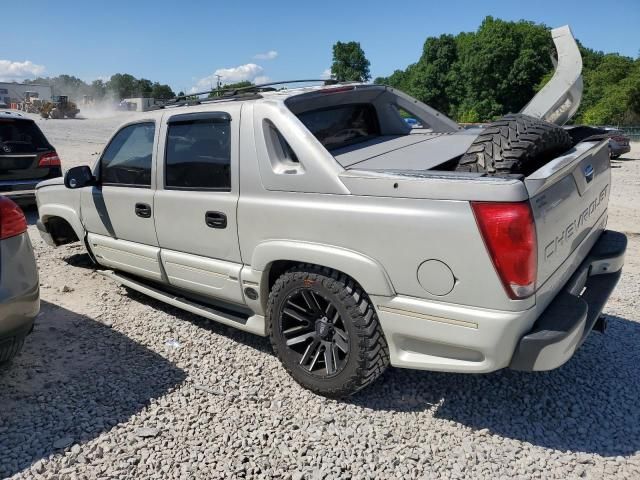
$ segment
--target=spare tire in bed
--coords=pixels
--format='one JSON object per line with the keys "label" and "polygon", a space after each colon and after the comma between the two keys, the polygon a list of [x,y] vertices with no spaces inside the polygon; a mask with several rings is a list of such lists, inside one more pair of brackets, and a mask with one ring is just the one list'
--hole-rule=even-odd
{"label": "spare tire in bed", "polygon": [[572,148],[572,137],[562,128],[554,124],[522,114],[510,114],[491,124],[483,130],[460,159],[455,171],[478,172],[493,174],[519,174],[528,175],[559,155]]}

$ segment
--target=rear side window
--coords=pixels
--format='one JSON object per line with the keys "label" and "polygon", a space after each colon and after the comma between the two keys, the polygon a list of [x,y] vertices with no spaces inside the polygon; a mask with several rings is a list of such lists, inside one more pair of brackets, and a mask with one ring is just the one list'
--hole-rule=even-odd
{"label": "rear side window", "polygon": [[380,129],[377,114],[374,106],[370,104],[347,104],[332,107],[308,111],[298,114],[298,117],[311,133],[329,150],[336,149],[364,141],[380,135]]}
{"label": "rear side window", "polygon": [[53,149],[39,128],[32,120],[0,119],[0,155],[23,153],[31,153],[50,150]]}
{"label": "rear side window", "polygon": [[153,121],[125,126],[119,131],[107,147],[101,159],[101,178],[103,184],[139,187],[150,187],[151,181],[152,156],[155,127]]}
{"label": "rear side window", "polygon": [[165,158],[165,189],[175,189],[229,191],[231,187],[231,138],[230,118],[227,114],[219,113],[210,114],[180,115],[169,120]]}

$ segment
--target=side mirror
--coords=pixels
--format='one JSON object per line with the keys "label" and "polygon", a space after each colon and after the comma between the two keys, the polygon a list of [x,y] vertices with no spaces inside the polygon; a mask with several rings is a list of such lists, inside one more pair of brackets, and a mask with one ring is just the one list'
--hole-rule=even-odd
{"label": "side mirror", "polygon": [[90,167],[85,165],[71,168],[65,173],[64,180],[64,184],[67,188],[72,189],[82,188],[86,186],[94,185],[97,182],[91,171]]}

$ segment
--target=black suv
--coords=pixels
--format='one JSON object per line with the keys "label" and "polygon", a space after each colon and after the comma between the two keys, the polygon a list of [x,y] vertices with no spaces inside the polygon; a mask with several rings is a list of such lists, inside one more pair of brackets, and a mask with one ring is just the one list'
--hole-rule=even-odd
{"label": "black suv", "polygon": [[61,176],[61,163],[56,151],[33,120],[14,112],[0,111],[0,194],[16,199],[34,199],[35,187],[38,182],[47,179]]}

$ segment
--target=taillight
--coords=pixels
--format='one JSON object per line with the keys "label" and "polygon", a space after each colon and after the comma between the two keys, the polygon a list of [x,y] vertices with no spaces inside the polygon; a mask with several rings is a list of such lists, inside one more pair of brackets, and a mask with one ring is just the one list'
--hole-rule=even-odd
{"label": "taillight", "polygon": [[513,299],[525,298],[534,294],[537,274],[537,242],[532,212],[528,202],[509,203],[491,202],[472,202],[472,207],[483,238],[496,270],[509,297]]}
{"label": "taillight", "polygon": [[27,230],[27,224],[26,219],[21,209],[14,202],[7,198],[0,196],[0,240],[2,240],[22,234]]}
{"label": "taillight", "polygon": [[61,162],[59,157],[56,152],[51,152],[43,155],[39,160],[38,167],[46,167],[61,166]]}

